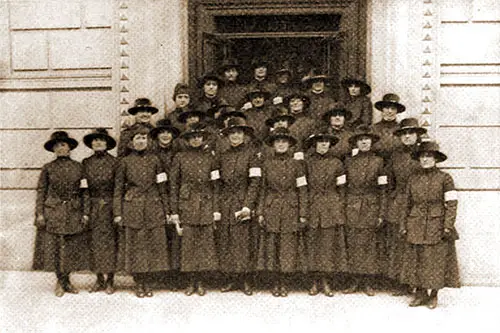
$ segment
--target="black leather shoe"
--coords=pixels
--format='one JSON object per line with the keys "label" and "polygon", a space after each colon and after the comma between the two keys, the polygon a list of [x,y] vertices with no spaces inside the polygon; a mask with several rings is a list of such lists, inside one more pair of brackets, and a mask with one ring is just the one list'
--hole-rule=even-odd
{"label": "black leather shoe", "polygon": [[56,297],[62,297],[64,295],[65,291],[60,281],[57,281],[56,286],[54,292]]}
{"label": "black leather shoe", "polygon": [[77,289],[69,282],[67,282],[64,286],[64,291],[68,293],[74,294],[78,294],[79,293],[78,289]]}
{"label": "black leather shoe", "polygon": [[106,286],[104,281],[97,280],[94,284],[90,289],[89,292],[92,293],[104,290]]}
{"label": "black leather shoe", "polygon": [[416,307],[424,305],[426,305],[427,301],[427,298],[422,296],[423,295],[416,295],[412,301],[410,302],[409,306],[412,307]]}
{"label": "black leather shoe", "polygon": [[374,289],[370,286],[366,286],[364,289],[364,293],[368,296],[370,296],[370,297],[375,295],[375,293]]}
{"label": "black leather shoe", "polygon": [[145,292],[144,285],[142,284],[138,284],[136,287],[136,296],[140,298],[144,298],[145,296]]}
{"label": "black leather shoe", "polygon": [[219,290],[223,293],[229,292],[233,290],[234,290],[234,285],[233,283],[229,283],[225,285]]}
{"label": "black leather shoe", "polygon": [[427,304],[427,307],[430,309],[435,309],[437,307],[438,301],[437,295],[429,297]]}
{"label": "black leather shoe", "polygon": [[288,295],[288,291],[286,287],[285,286],[281,286],[280,291],[280,296],[283,297],[287,297]]}
{"label": "black leather shoe", "polygon": [[106,287],[105,290],[106,294],[110,295],[114,293],[115,291],[114,285],[113,281],[108,280],[106,283]]}
{"label": "black leather shoe", "polygon": [[359,288],[358,285],[354,284],[348,288],[343,290],[342,292],[345,294],[350,294],[355,293],[357,292]]}
{"label": "black leather shoe", "polygon": [[275,285],[277,286],[274,286],[271,292],[274,297],[279,297],[280,295],[280,291],[279,286]]}
{"label": "black leather shoe", "polygon": [[328,283],[329,282],[324,282],[323,285],[323,292],[325,296],[329,297],[333,297],[334,295],[334,291],[333,291]]}
{"label": "black leather shoe", "polygon": [[200,296],[202,296],[206,295],[206,290],[202,284],[201,282],[198,282],[197,290],[197,294]]}
{"label": "black leather shoe", "polygon": [[309,292],[308,292],[310,296],[315,296],[319,294],[319,290],[318,287],[317,282],[314,282],[312,286],[309,290]]}
{"label": "black leather shoe", "polygon": [[186,288],[186,289],[184,293],[186,294],[184,295],[190,296],[194,294],[195,290],[195,288],[193,284],[192,284],[190,285]]}
{"label": "black leather shoe", "polygon": [[152,297],[153,295],[153,293],[151,287],[147,285],[146,284],[144,288],[145,296],[148,297]]}
{"label": "black leather shoe", "polygon": [[253,294],[253,289],[249,282],[245,281],[244,284],[243,289],[243,293],[248,296],[254,295]]}

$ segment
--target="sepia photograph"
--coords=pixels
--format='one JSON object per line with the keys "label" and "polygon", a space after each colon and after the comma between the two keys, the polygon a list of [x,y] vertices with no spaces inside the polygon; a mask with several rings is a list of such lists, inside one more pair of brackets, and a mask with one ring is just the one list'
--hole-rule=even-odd
{"label": "sepia photograph", "polygon": [[0,332],[13,332],[309,332],[500,332],[500,281],[500,3],[495,0],[0,0]]}

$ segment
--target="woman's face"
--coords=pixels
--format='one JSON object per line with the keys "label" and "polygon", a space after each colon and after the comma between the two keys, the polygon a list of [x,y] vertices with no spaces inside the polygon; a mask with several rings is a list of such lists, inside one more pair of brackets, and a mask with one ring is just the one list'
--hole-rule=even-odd
{"label": "woman's face", "polygon": [[340,128],[344,126],[345,122],[345,117],[342,115],[338,114],[330,117],[330,126],[336,128]]}
{"label": "woman's face", "polygon": [[217,81],[213,80],[207,80],[204,85],[203,87],[205,95],[211,97],[215,96],[217,95],[218,85]]}
{"label": "woman's face", "polygon": [[254,74],[256,78],[264,79],[267,75],[267,67],[263,66],[259,66],[261,67],[256,67],[254,70]]}
{"label": "woman's face", "polygon": [[260,95],[257,95],[252,98],[251,102],[254,107],[260,107],[264,105],[265,100],[264,96]]}
{"label": "woman's face", "polygon": [[148,135],[146,134],[137,134],[133,137],[132,142],[133,148],[138,151],[143,151],[147,148],[148,142]]}
{"label": "woman's face", "polygon": [[372,143],[372,139],[370,137],[366,136],[361,136],[357,141],[357,147],[360,151],[365,152],[370,151]]}
{"label": "woman's face", "polygon": [[312,91],[315,92],[322,92],[324,89],[325,85],[324,81],[318,80],[320,81],[314,81],[312,84]]}
{"label": "woman's face", "polygon": [[140,111],[136,113],[135,118],[137,123],[143,123],[141,124],[148,123],[149,123],[152,116],[152,113],[145,111]]}
{"label": "woman's face", "polygon": [[70,148],[67,142],[56,142],[53,147],[53,150],[56,156],[58,157],[62,157],[69,156],[70,152]]}
{"label": "woman's face", "polygon": [[278,74],[277,78],[277,82],[281,84],[285,84],[289,83],[290,79],[290,74],[287,72],[282,72]]}
{"label": "woman's face", "polygon": [[203,135],[195,134],[189,138],[188,142],[191,147],[197,148],[201,146],[203,142]]}
{"label": "woman's face", "polygon": [[411,146],[416,144],[417,142],[418,136],[416,132],[407,130],[400,135],[400,139],[404,146]]}
{"label": "woman's face", "polygon": [[235,147],[241,145],[244,141],[245,135],[243,131],[239,130],[233,130],[232,132],[228,134],[228,138],[231,145],[231,146]]}
{"label": "woman's face", "polygon": [[275,120],[273,127],[274,128],[288,128],[289,125],[287,120],[285,119],[280,119],[276,121]]}
{"label": "woman's face", "polygon": [[396,120],[397,112],[397,108],[394,106],[390,106],[388,107],[384,107],[382,111],[382,116],[383,120],[388,121],[392,121]]}
{"label": "woman's face", "polygon": [[300,98],[292,98],[290,101],[290,112],[293,113],[300,113],[303,111],[304,103],[302,99]]}
{"label": "woman's face", "polygon": [[227,81],[234,82],[236,81],[239,74],[237,69],[233,67],[234,68],[228,68],[228,69],[224,71],[224,75]]}
{"label": "woman's face", "polygon": [[175,101],[176,107],[181,108],[185,107],[189,104],[190,100],[190,96],[187,94],[178,94],[177,96],[176,94]]}
{"label": "woman's face", "polygon": [[361,87],[357,85],[351,84],[353,85],[348,86],[349,95],[355,97],[355,96],[359,96],[361,92]]}
{"label": "woman's face", "polygon": [[330,147],[330,141],[326,140],[316,141],[316,152],[323,155],[323,154],[327,153]]}
{"label": "woman's face", "polygon": [[198,116],[192,115],[186,118],[186,123],[187,125],[191,125],[197,123],[201,122],[200,121],[200,117]]}
{"label": "woman's face", "polygon": [[421,167],[425,169],[434,167],[436,164],[436,160],[434,154],[431,152],[424,152],[420,155],[419,159]]}
{"label": "woman's face", "polygon": [[276,139],[273,144],[273,146],[276,152],[279,153],[284,153],[288,151],[289,147],[289,141],[286,139]]}
{"label": "woman's face", "polygon": [[158,140],[160,144],[160,145],[165,146],[171,143],[173,139],[173,136],[171,132],[167,130],[163,130],[165,131],[161,131],[158,135]]}
{"label": "woman's face", "polygon": [[107,141],[101,138],[96,138],[92,140],[91,144],[92,150],[94,150],[96,152],[106,151],[107,147]]}

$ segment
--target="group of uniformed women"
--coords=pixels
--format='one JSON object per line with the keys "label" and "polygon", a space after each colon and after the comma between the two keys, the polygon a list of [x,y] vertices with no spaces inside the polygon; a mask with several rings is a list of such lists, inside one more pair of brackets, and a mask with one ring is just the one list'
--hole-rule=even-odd
{"label": "group of uniformed women", "polygon": [[[396,122],[396,115],[406,110],[396,94],[388,94],[374,106],[382,112],[382,121],[371,126],[370,86],[359,79],[345,79],[343,85],[347,97],[343,105],[327,90],[328,76],[313,73],[302,81],[308,89],[305,93],[281,78],[275,85],[267,77],[267,64],[257,61],[254,80],[245,87],[236,82],[237,62],[223,66],[224,80],[211,73],[200,79],[201,98],[191,103],[193,94],[187,85],[177,84],[173,98],[177,106],[153,127],[151,116],[159,111],[147,98],[138,98],[129,112],[135,121],[121,132],[117,158],[107,152],[116,146],[116,141],[102,128],[84,136],[83,143],[94,152],[80,164],[68,156],[79,143],[63,131],[54,132],[44,147],[57,157],[43,167],[38,185],[35,223],[37,230],[34,268],[57,272],[56,296],[77,292],[68,277],[71,271],[90,269],[98,275],[90,291],[114,292],[114,273],[127,272],[134,277],[137,297],[150,297],[159,272],[163,272],[171,290],[185,286],[185,295],[206,294],[209,272],[219,272],[222,292],[240,289],[250,296],[262,275],[271,285],[272,296],[286,296],[297,275],[307,282],[310,296],[321,292],[330,297],[340,288],[345,293],[362,291],[371,296],[381,280],[390,280],[394,295],[414,294],[410,306],[436,307],[439,288],[460,286],[454,242],[458,237],[455,228],[457,197],[452,178],[435,166],[446,159],[435,142],[420,140],[426,132],[413,117]],[[230,105],[221,95],[229,92],[232,101]],[[291,72],[283,69],[277,74],[291,76]]]}

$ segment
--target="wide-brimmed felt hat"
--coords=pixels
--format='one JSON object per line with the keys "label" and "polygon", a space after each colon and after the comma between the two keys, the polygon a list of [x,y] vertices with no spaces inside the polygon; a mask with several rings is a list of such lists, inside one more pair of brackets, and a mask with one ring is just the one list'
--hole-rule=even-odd
{"label": "wide-brimmed felt hat", "polygon": [[185,94],[191,96],[191,91],[188,85],[184,83],[177,83],[174,89],[174,91],[172,99],[175,101],[176,96],[180,94]]}
{"label": "wide-brimmed felt hat", "polygon": [[278,69],[275,73],[276,76],[282,74],[286,73],[291,76],[293,75],[292,71],[288,62],[286,62],[282,64],[278,67]]}
{"label": "wide-brimmed felt hat", "polygon": [[107,144],[106,146],[107,146],[106,150],[110,150],[114,148],[116,145],[116,140],[109,135],[107,130],[104,128],[96,128],[94,131],[89,134],[88,134],[83,137],[83,141],[86,146],[92,149],[92,141],[95,139],[100,139],[105,140]]}
{"label": "wide-brimmed felt hat", "polygon": [[246,94],[246,97],[249,102],[250,101],[257,96],[263,96],[265,100],[267,100],[271,97],[271,93],[265,90],[261,89],[254,89],[250,91]]}
{"label": "wide-brimmed felt hat", "polygon": [[323,81],[326,83],[328,83],[334,79],[332,77],[325,74],[319,72],[315,70],[311,70],[306,76],[301,79],[302,84],[306,85],[308,86],[314,82],[319,81]]}
{"label": "wide-brimmed felt hat", "polygon": [[360,78],[355,78],[349,77],[351,78],[346,78],[341,81],[342,86],[347,89],[348,87],[352,85],[359,86],[361,89],[360,94],[363,96],[370,94],[371,90],[371,89],[370,85]]}
{"label": "wide-brimmed felt hat", "polygon": [[332,116],[343,115],[346,121],[352,118],[352,114],[350,111],[343,107],[339,106],[340,107],[335,107],[330,109],[326,112],[323,114],[322,118],[325,122],[329,123]]}
{"label": "wide-brimmed felt hat", "polygon": [[217,83],[219,88],[220,88],[224,85],[224,81],[223,80],[220,76],[213,72],[211,72],[204,74],[198,81],[198,88],[202,88],[205,84],[206,82],[210,80],[218,82]]}
{"label": "wide-brimmed felt hat", "polygon": [[397,113],[401,113],[405,111],[407,109],[406,108],[403,104],[399,103],[400,99],[401,98],[397,95],[393,93],[389,93],[384,95],[382,101],[379,101],[375,103],[375,108],[381,111],[386,107],[390,107],[392,106],[397,108]]}
{"label": "wide-brimmed felt hat", "polygon": [[177,118],[179,122],[184,123],[186,123],[187,118],[191,117],[196,116],[200,118],[200,120],[202,120],[207,117],[207,114],[204,112],[199,110],[195,110],[189,109],[179,114]]}
{"label": "wide-brimmed felt hat", "polygon": [[290,101],[293,99],[300,99],[302,100],[304,105],[303,108],[305,110],[309,108],[311,102],[309,97],[304,94],[299,92],[295,92],[287,96],[283,99],[283,104],[288,108],[290,105]]}
{"label": "wide-brimmed felt hat", "polygon": [[50,138],[46,143],[45,141],[44,148],[48,151],[54,152],[53,148],[55,144],[59,142],[63,142],[67,143],[70,149],[71,150],[75,149],[78,145],[78,141],[70,137],[66,131],[56,131],[51,134]]}
{"label": "wide-brimmed felt hat", "polygon": [[135,100],[134,104],[135,105],[128,109],[128,113],[132,115],[134,115],[141,111],[148,112],[152,114],[154,114],[158,112],[158,108],[157,108],[153,106],[151,101],[147,98],[139,98]]}
{"label": "wide-brimmed felt hat", "polygon": [[268,146],[272,146],[274,142],[278,139],[284,139],[288,140],[291,146],[293,146],[297,143],[297,139],[291,135],[288,129],[284,128],[277,128],[270,134],[264,139],[264,141]]}
{"label": "wide-brimmed felt hat", "polygon": [[363,137],[368,137],[372,139],[372,144],[373,144],[380,140],[380,136],[374,133],[371,127],[366,125],[360,125],[354,130],[354,134],[349,138],[349,143],[353,146],[355,146],[358,140]]}
{"label": "wide-brimmed felt hat", "polygon": [[442,162],[444,161],[448,158],[445,154],[441,152],[438,144],[434,141],[423,141],[418,147],[416,151],[412,154],[412,158],[416,160],[419,160],[421,154],[425,152],[432,152],[436,160],[436,162]]}
{"label": "wide-brimmed felt hat", "polygon": [[399,124],[399,128],[393,132],[394,135],[399,136],[406,132],[410,131],[414,131],[417,135],[421,136],[427,132],[427,130],[419,126],[418,120],[415,118],[404,118]]}
{"label": "wide-brimmed felt hat", "polygon": [[253,58],[251,62],[251,69],[254,69],[260,67],[269,67],[269,62],[267,58],[263,57],[255,57],[257,58]]}
{"label": "wide-brimmed felt hat", "polygon": [[235,118],[230,118],[226,127],[220,131],[223,135],[227,135],[234,131],[242,131],[246,134],[253,137],[254,131],[253,127],[247,125],[245,120],[244,118],[240,118],[234,117]]}
{"label": "wide-brimmed felt hat", "polygon": [[202,123],[195,123],[183,132],[180,137],[186,140],[187,140],[191,137],[196,135],[200,135],[204,137],[203,138],[205,141],[210,134],[206,129],[206,125]]}
{"label": "wide-brimmed felt hat", "polygon": [[330,141],[331,146],[335,145],[339,142],[339,138],[333,135],[326,133],[319,133],[317,134],[313,134],[309,136],[309,137],[305,139],[305,148],[309,148],[315,145],[317,142],[322,141]]}
{"label": "wide-brimmed felt hat", "polygon": [[153,139],[156,139],[161,132],[167,131],[171,133],[173,137],[173,138],[177,138],[180,134],[180,130],[174,126],[172,124],[170,120],[165,118],[166,119],[161,119],[156,123],[156,127],[151,130],[150,134]]}
{"label": "wide-brimmed felt hat", "polygon": [[226,121],[227,119],[234,118],[238,118],[247,119],[247,117],[242,111],[236,110],[236,109],[232,107],[229,107],[225,109],[227,110],[222,112],[218,119],[219,120],[222,122]]}
{"label": "wide-brimmed felt hat", "polygon": [[284,105],[280,104],[277,104],[273,109],[272,114],[270,118],[266,119],[265,124],[269,127],[273,127],[275,123],[279,121],[286,120],[290,126],[291,125],[295,122],[295,117],[292,116]]}
{"label": "wide-brimmed felt hat", "polygon": [[232,68],[236,68],[238,70],[240,69],[240,65],[237,59],[233,58],[226,58],[228,59],[224,59],[219,67],[219,72],[223,73],[225,71]]}

